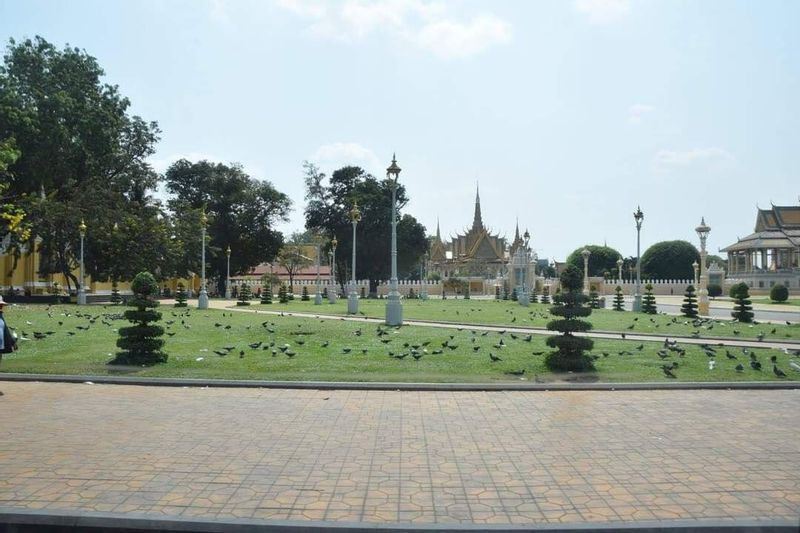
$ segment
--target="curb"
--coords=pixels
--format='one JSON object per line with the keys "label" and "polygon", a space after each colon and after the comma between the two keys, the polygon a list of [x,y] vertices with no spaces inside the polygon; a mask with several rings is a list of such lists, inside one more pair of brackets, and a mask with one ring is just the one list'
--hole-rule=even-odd
{"label": "curb", "polygon": [[0,381],[19,382],[41,382],[107,384],[141,386],[240,388],[292,389],[309,390],[367,390],[390,391],[632,391],[655,390],[791,390],[800,389],[800,381],[738,382],[592,383],[566,383],[562,382],[544,383],[529,382],[483,383],[343,382],[238,380],[109,376],[0,373]]}
{"label": "curb", "polygon": [[118,531],[128,533],[148,531],[188,531],[214,533],[221,532],[249,533],[254,532],[269,533],[286,531],[296,533],[319,533],[329,531],[340,533],[358,533],[366,531],[380,531],[386,533],[434,533],[490,531],[495,532],[525,532],[544,531],[549,533],[594,532],[623,531],[629,533],[653,533],[663,531],[672,531],[706,533],[740,532],[745,533],[785,533],[798,531],[798,524],[785,520],[748,520],[742,521],[700,520],[652,521],[630,522],[516,525],[464,524],[343,523],[337,522],[263,521],[251,519],[218,520],[214,519],[163,518],[144,514],[122,514],[90,512],[69,512],[14,510],[0,507],[0,531],[26,532],[43,531],[88,531],[109,532]]}

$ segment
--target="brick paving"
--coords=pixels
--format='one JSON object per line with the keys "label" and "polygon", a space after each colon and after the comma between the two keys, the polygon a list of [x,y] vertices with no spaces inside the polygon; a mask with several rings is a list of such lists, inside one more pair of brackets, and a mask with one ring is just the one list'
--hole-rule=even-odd
{"label": "brick paving", "polygon": [[687,519],[797,519],[800,506],[800,390],[730,391],[428,392],[183,388],[0,382],[0,497],[0,508],[139,513],[161,516],[317,521],[527,524]]}

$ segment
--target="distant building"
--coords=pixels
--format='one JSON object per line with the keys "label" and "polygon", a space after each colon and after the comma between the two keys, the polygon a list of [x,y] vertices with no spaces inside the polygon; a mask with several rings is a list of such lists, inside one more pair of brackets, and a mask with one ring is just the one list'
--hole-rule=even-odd
{"label": "distant building", "polygon": [[769,209],[759,209],[753,233],[720,250],[727,253],[728,261],[728,279],[732,281],[743,281],[755,289],[768,289],[776,284],[783,284],[792,289],[800,289],[800,206],[773,206]]}

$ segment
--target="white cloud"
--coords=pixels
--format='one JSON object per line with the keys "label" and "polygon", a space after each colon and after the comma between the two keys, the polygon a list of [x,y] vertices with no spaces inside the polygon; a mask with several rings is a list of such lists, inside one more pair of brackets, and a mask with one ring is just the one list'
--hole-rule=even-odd
{"label": "white cloud", "polygon": [[585,17],[593,24],[603,24],[613,22],[625,16],[630,10],[630,0],[573,0],[573,8],[576,12]]}
{"label": "white cloud", "polygon": [[629,108],[628,113],[628,119],[629,123],[634,124],[640,124],[642,121],[645,115],[654,111],[655,107],[645,104],[634,104]]}
{"label": "white cloud", "polygon": [[508,43],[512,37],[512,29],[510,23],[492,14],[480,14],[466,20],[449,17],[444,3],[427,0],[379,0],[370,2],[363,0],[342,0],[335,2],[321,2],[317,0],[275,0],[277,6],[309,21],[308,31],[318,37],[354,43],[375,35],[387,35],[429,51],[438,57],[445,59],[461,58],[479,53],[493,46]]}
{"label": "white cloud", "polygon": [[381,164],[379,158],[369,149],[357,143],[351,142],[337,142],[320,146],[309,159],[321,167],[327,172],[348,165],[352,165],[359,166],[379,177],[380,175]]}
{"label": "white cloud", "polygon": [[666,171],[689,168],[690,167],[701,167],[708,170],[719,170],[732,164],[736,161],[734,156],[726,150],[716,147],[710,147],[708,148],[698,148],[681,151],[662,149],[657,152],[655,156],[654,164],[657,170]]}

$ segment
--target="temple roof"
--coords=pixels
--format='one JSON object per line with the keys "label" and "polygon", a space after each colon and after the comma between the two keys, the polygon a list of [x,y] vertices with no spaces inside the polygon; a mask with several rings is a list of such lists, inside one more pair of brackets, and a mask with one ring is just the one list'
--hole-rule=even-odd
{"label": "temple roof", "polygon": [[800,247],[800,206],[773,206],[769,209],[758,209],[754,233],[742,238],[737,239],[737,242],[719,250],[723,252],[727,252],[766,248],[795,248]]}
{"label": "temple roof", "polygon": [[800,206],[772,206],[772,209],[758,209],[755,231],[757,232],[765,230],[778,229],[800,229]]}

